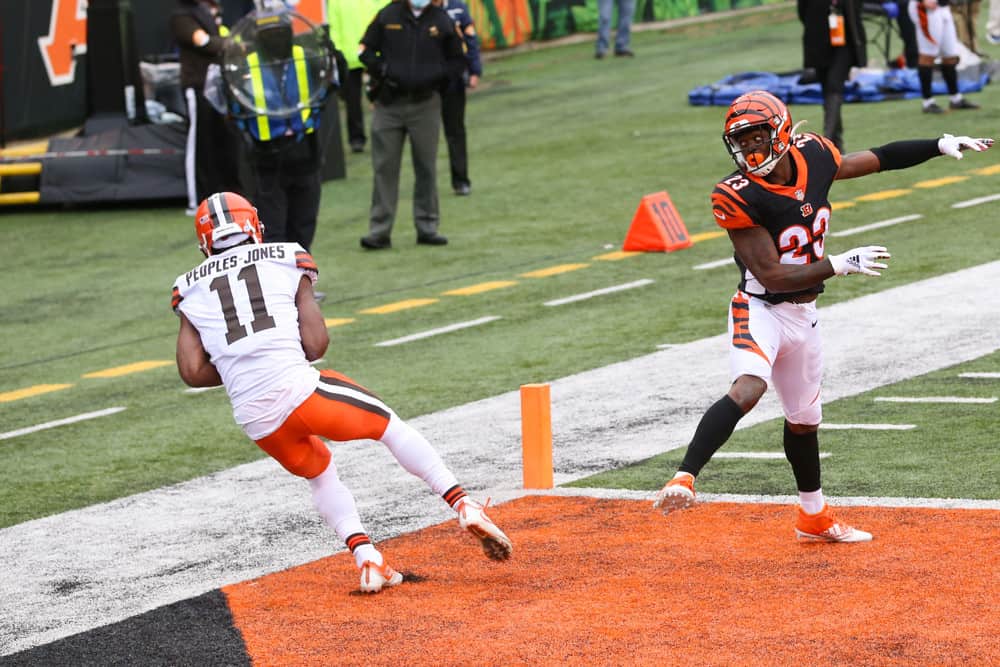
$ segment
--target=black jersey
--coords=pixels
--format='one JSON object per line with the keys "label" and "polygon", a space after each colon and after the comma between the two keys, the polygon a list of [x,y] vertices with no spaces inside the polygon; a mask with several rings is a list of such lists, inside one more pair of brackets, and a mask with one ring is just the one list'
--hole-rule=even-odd
{"label": "black jersey", "polygon": [[[794,184],[780,185],[768,182],[762,178],[736,171],[716,185],[711,195],[712,207],[717,224],[726,229],[738,229],[756,226],[765,228],[772,237],[782,264],[809,264],[824,259],[824,244],[831,213],[829,191],[839,169],[841,158],[840,152],[829,139],[810,133],[796,136],[789,152],[795,171]],[[733,255],[741,275],[739,290],[774,303],[781,302],[799,295],[823,292],[823,283],[798,292],[770,293],[748,269],[738,255]]]}

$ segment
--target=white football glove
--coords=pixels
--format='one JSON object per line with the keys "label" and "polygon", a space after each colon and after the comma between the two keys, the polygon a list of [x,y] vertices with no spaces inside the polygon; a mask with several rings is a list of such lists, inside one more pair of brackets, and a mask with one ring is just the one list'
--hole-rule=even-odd
{"label": "white football glove", "polygon": [[847,275],[853,273],[860,273],[871,276],[881,276],[879,270],[888,268],[887,264],[876,261],[892,257],[884,246],[865,246],[853,249],[838,255],[830,255],[829,259],[836,275]]}
{"label": "white football glove", "polygon": [[960,160],[963,156],[961,151],[965,149],[970,149],[978,152],[985,151],[993,145],[993,139],[989,138],[973,138],[966,136],[955,136],[946,133],[938,140],[938,147],[941,154],[950,156]]}

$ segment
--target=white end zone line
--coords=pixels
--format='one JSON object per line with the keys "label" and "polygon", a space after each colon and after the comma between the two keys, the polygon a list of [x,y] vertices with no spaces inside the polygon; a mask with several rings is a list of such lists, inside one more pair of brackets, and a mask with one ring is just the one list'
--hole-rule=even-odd
{"label": "white end zone line", "polygon": [[48,429],[83,421],[111,415],[125,410],[125,407],[113,407],[97,411],[85,413],[63,419],[48,422],[3,433],[0,433],[0,440],[8,439]]}
{"label": "white end zone line", "polygon": [[913,424],[841,424],[821,423],[820,428],[827,430],[910,430],[917,427]]}
{"label": "white end zone line", "polygon": [[987,404],[994,403],[999,399],[996,397],[982,397],[984,398],[972,397],[942,396],[929,396],[925,397],[878,397],[874,398],[874,402],[913,403],[922,403]]}
{"label": "white end zone line", "polygon": [[[1000,500],[941,498],[853,497],[827,496],[831,506],[838,507],[856,506],[867,507],[988,510],[1000,510]],[[646,501],[652,502],[656,492],[614,489],[558,487],[550,490],[534,490],[524,493],[523,496],[536,495]],[[748,504],[771,504],[796,505],[800,502],[797,496],[787,495],[750,495],[698,493],[697,502],[722,502]]]}
{"label": "white end zone line", "polygon": [[[720,452],[715,453],[712,457],[714,459],[750,459],[773,460],[785,460],[786,456],[783,452]],[[830,457],[831,453],[823,452],[818,455],[822,459]]]}
{"label": "white end zone line", "polygon": [[1000,193],[992,195],[976,198],[955,203],[950,206],[953,208],[958,209],[970,207],[993,201],[1000,200]]}
{"label": "white end zone line", "polygon": [[958,374],[958,377],[963,378],[990,379],[1000,379],[1000,372],[966,372]]}
{"label": "white end zone line", "polygon": [[895,225],[919,219],[923,217],[921,214],[912,214],[903,216],[869,224],[855,227],[836,232],[829,233],[830,237],[842,237],[865,232],[872,230]]}
{"label": "white end zone line", "polygon": [[642,279],[636,281],[593,291],[550,301],[544,303],[545,306],[557,306],[588,299],[598,296],[640,287],[654,283],[655,281],[651,279]]}
{"label": "white end zone line", "polygon": [[501,319],[501,316],[487,316],[474,320],[461,322],[395,339],[374,343],[378,347],[385,347],[398,345],[459,330],[481,325]]}

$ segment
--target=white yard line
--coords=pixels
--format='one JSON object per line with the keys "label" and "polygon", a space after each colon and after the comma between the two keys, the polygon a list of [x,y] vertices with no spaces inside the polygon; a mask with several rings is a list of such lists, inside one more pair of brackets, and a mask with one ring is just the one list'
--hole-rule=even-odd
{"label": "white yard line", "polygon": [[474,320],[461,322],[430,330],[413,334],[398,338],[375,343],[375,346],[382,347],[394,346],[456,331],[477,326],[495,321],[501,319],[500,316],[487,316]]}
{"label": "white yard line", "polygon": [[1000,372],[965,372],[960,374],[957,376],[961,378],[984,379],[1000,379]]}
{"label": "white yard line", "polygon": [[545,306],[558,306],[589,299],[595,297],[632,289],[649,285],[655,282],[651,279],[642,279],[632,282],[579,294],[559,299],[549,301],[544,303]]}
{"label": "white yard line", "polygon": [[881,431],[890,430],[911,430],[917,427],[913,424],[876,424],[872,423],[864,424],[839,424],[822,422],[821,429],[826,430],[877,430]]}
{"label": "white yard line", "polygon": [[989,404],[998,401],[997,397],[967,397],[945,396],[928,396],[926,397],[878,397],[874,398],[874,402],[909,403],[953,404]]}
{"label": "white yard line", "polygon": [[717,260],[693,266],[693,270],[708,270],[721,267],[734,265],[736,261],[731,257],[725,259]]}
{"label": "white yard line", "polygon": [[874,223],[868,224],[830,233],[829,236],[834,237],[844,237],[907,222],[921,219],[923,216],[919,214],[912,214]]}
{"label": "white yard line", "polygon": [[[308,483],[284,472],[276,462],[266,459],[180,484],[0,529],[0,655],[59,639],[230,584],[309,562],[343,549],[311,508]],[[685,446],[704,410],[722,394],[729,383],[726,334],[667,348],[624,362],[551,381],[553,450],[556,485]],[[1000,261],[820,308],[826,342],[825,401],[833,401],[989,354],[1000,348],[995,320],[1000,308]],[[410,420],[430,441],[464,484],[475,496],[492,496],[497,503],[522,496],[520,392],[514,391]],[[364,441],[336,445],[332,451],[344,483],[355,492],[361,516],[375,541],[454,519],[454,514],[420,482],[401,469],[381,445]],[[781,416],[780,405],[771,392],[739,423],[742,428]],[[934,326],[926,326],[927,304],[934,303]],[[860,275],[828,281],[832,293],[840,280],[866,280]],[[456,545],[463,540],[455,523]],[[837,488],[827,488],[836,501]]]}
{"label": "white yard line", "polygon": [[993,201],[1000,200],[1000,193],[992,195],[976,198],[955,203],[950,206],[953,208],[958,209],[965,208],[991,202]]}
{"label": "white yard line", "polygon": [[43,423],[3,433],[0,433],[0,440],[8,439],[44,430],[79,422],[107,416],[124,411],[126,407],[113,407],[101,410],[85,413],[62,419]]}
{"label": "white yard line", "polygon": [[[735,459],[778,460],[784,461],[786,458],[784,452],[745,452],[723,451],[717,451],[712,458],[715,459]],[[821,459],[830,457],[830,453],[822,451],[819,455]]]}

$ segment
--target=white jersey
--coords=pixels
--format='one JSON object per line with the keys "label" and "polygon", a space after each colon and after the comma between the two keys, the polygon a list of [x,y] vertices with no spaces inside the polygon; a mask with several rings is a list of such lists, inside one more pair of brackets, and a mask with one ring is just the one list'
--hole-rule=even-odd
{"label": "white jersey", "polygon": [[296,242],[241,245],[209,257],[194,269],[178,277],[173,288],[172,304],[175,312],[182,313],[198,331],[203,345],[222,380],[232,405],[235,420],[252,440],[260,440],[276,430],[296,407],[314,391],[319,374],[307,361],[301,344],[296,296],[302,275],[308,275],[315,284],[318,274],[314,259]]}

